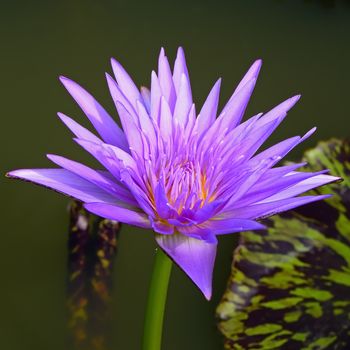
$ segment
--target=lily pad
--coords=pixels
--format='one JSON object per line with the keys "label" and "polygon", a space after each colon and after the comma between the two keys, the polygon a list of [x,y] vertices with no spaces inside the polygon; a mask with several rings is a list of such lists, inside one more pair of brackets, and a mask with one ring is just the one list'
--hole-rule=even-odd
{"label": "lily pad", "polygon": [[227,288],[217,309],[218,326],[225,339],[225,349],[251,349],[259,350],[272,349],[301,349],[305,350],[328,349],[350,349],[350,141],[333,139],[327,142],[321,142],[317,147],[306,152],[304,159],[313,171],[329,168],[331,175],[341,176],[345,181],[328,185],[312,192],[319,194],[332,193],[332,197],[265,220],[268,229],[264,231],[241,233],[240,244],[234,253],[232,269]]}

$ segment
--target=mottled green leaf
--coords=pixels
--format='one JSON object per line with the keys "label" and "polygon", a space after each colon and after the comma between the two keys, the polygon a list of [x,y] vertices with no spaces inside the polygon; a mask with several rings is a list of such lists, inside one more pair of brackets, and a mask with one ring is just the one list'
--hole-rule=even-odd
{"label": "mottled green leaf", "polygon": [[333,139],[328,142],[321,142],[317,147],[306,152],[305,159],[309,164],[308,169],[317,170],[329,168],[332,175],[340,176],[345,180],[340,183],[334,183],[316,190],[312,193],[332,193],[333,197],[266,220],[268,230],[242,233],[240,244],[234,253],[233,265],[227,288],[217,309],[218,326],[225,339],[225,349],[251,349],[301,349],[305,350],[328,349],[350,349],[350,142]]}

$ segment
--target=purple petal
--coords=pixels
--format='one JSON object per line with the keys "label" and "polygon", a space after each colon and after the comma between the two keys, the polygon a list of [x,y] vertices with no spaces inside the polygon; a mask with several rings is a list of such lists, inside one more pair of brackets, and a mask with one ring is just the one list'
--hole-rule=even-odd
{"label": "purple petal", "polygon": [[165,192],[164,184],[162,179],[161,178],[155,189],[154,194],[156,209],[157,213],[162,219],[166,219],[169,218],[171,211],[172,211],[169,205]]}
{"label": "purple petal", "polygon": [[64,194],[85,202],[103,202],[114,203],[118,200],[113,196],[96,185],[69,171],[64,169],[23,169],[12,171],[6,175],[8,176],[32,182],[49,188]]}
{"label": "purple petal", "polygon": [[161,99],[161,104],[160,108],[161,112],[160,113],[159,128],[164,141],[169,141],[170,138],[172,134],[172,116],[171,112],[170,107],[163,95]]}
{"label": "purple petal", "polygon": [[142,103],[138,101],[137,104],[137,109],[139,117],[140,125],[142,131],[148,138],[150,142],[151,149],[154,149],[157,141],[155,128],[149,115],[145,107]]}
{"label": "purple petal", "polygon": [[226,202],[226,207],[230,207],[233,203],[239,203],[240,199],[247,193],[252,186],[254,186],[264,174],[272,165],[276,161],[273,159],[267,159],[262,161],[256,166],[252,166],[252,170],[250,174],[248,173],[240,184],[237,189],[230,193],[230,197],[227,203]]}
{"label": "purple petal", "polygon": [[213,201],[207,204],[206,204],[201,208],[193,212],[191,211],[193,210],[183,210],[182,215],[187,217],[191,220],[197,224],[199,224],[203,222],[208,220],[216,214],[220,207],[222,207],[223,203],[222,201]]}
{"label": "purple petal", "polygon": [[265,125],[266,124],[276,119],[281,118],[283,119],[287,114],[287,113],[299,100],[301,96],[302,95],[296,95],[284,101],[262,116],[257,124],[259,126]]}
{"label": "purple petal", "polygon": [[147,189],[145,192],[145,189],[140,186],[138,182],[138,179],[134,180],[136,179],[131,175],[130,171],[124,170],[121,173],[121,178],[122,182],[126,185],[144,212],[148,214],[151,217],[155,216],[154,215],[154,209],[153,205],[150,200],[150,196],[148,194]]}
{"label": "purple petal", "polygon": [[276,162],[273,164],[275,164],[287,154],[294,148],[298,145],[304,141],[313,134],[316,130],[315,126],[314,128],[310,129],[303,137],[298,136],[290,138],[278,143],[253,157],[250,161],[260,161],[264,159],[271,158],[276,158]]}
{"label": "purple petal", "polygon": [[122,163],[115,158],[104,145],[103,143],[98,144],[96,143],[80,139],[74,139],[78,144],[89,153],[109,171],[116,179],[120,181],[120,171],[123,167]]}
{"label": "purple petal", "polygon": [[166,235],[156,234],[156,240],[159,245],[191,279],[203,293],[207,300],[210,300],[212,293],[212,277],[216,253],[217,244],[212,244],[193,238],[187,237],[181,234]]}
{"label": "purple petal", "polygon": [[216,118],[219,100],[220,89],[221,83],[221,78],[215,84],[209,94],[198,116],[197,121],[197,129],[199,134],[208,129],[214,122]]}
{"label": "purple petal", "polygon": [[141,138],[140,134],[140,130],[135,123],[131,115],[125,107],[121,103],[117,101],[116,104],[120,119],[122,123],[123,127],[129,146],[130,151],[134,151],[138,155],[142,157],[143,153],[143,147]]}
{"label": "purple petal", "polygon": [[149,89],[143,86],[142,86],[140,90],[142,98],[143,104],[145,107],[148,113],[150,113],[151,99],[151,93]]}
{"label": "purple petal", "polygon": [[[264,180],[262,179],[257,183],[236,203],[231,207],[232,209],[235,207],[240,207],[252,204],[258,202],[260,203],[266,201],[272,197],[271,201],[281,199],[283,198],[278,198],[274,199],[274,196],[279,194],[281,192],[287,191],[295,186],[300,183],[304,183],[304,180],[311,178],[317,178],[321,174],[325,172],[323,171],[318,173],[294,172],[275,178],[271,176],[269,180]],[[329,179],[328,175],[325,179],[323,175],[319,182],[315,180],[308,182],[304,185],[315,183],[314,187],[319,186],[315,184],[317,183],[324,184],[333,180],[334,182],[334,178]],[[293,197],[312,188],[305,186],[306,190],[298,193],[294,191],[295,194],[287,197]]]}
{"label": "purple petal", "polygon": [[177,52],[177,56],[175,62],[173,75],[173,79],[176,92],[177,96],[179,93],[181,82],[181,78],[183,74],[186,76],[188,81],[189,81],[189,76],[187,68],[186,63],[185,55],[183,50],[182,47],[179,47]]}
{"label": "purple petal", "polygon": [[193,103],[192,100],[192,95],[191,90],[190,83],[188,79],[185,74],[182,74],[176,102],[174,112],[174,119],[178,121],[180,125],[184,125],[184,127],[187,123],[188,115]]}
{"label": "purple petal", "polygon": [[257,204],[249,206],[245,206],[240,208],[236,208],[228,211],[223,214],[226,216],[237,217],[249,219],[257,219],[269,216],[301,206],[315,201],[322,200],[331,196],[327,195],[321,195],[319,196],[305,196],[285,199],[267,203]]}
{"label": "purple petal", "polygon": [[86,203],[84,206],[87,210],[101,217],[122,222],[128,224],[144,228],[151,228],[150,222],[148,218],[145,214],[124,208],[120,207],[116,205],[103,203]]}
{"label": "purple petal", "polygon": [[137,114],[134,107],[131,103],[123,93],[115,80],[107,73],[106,74],[106,78],[110,93],[115,105],[118,111],[118,107],[117,104],[118,102],[124,106],[124,107],[135,121],[138,119]]}
{"label": "purple petal", "polygon": [[174,232],[174,226],[160,221],[158,220],[151,220],[153,230],[157,233],[164,234],[173,234]]}
{"label": "purple petal", "polygon": [[77,123],[72,119],[64,114],[59,112],[58,115],[59,117],[62,121],[72,132],[76,137],[96,143],[100,143],[103,141],[100,139],[88,130]]}
{"label": "purple petal", "polygon": [[207,241],[212,239],[211,237],[218,235],[228,234],[250,230],[257,230],[264,229],[265,226],[253,220],[237,218],[233,217],[233,218],[227,217],[230,216],[225,214],[223,215],[219,214],[218,216],[211,219],[201,224],[197,225],[178,227],[179,232],[189,236],[202,239]]}
{"label": "purple petal", "polygon": [[[109,158],[113,157],[115,162],[123,165],[118,167],[126,167],[134,169],[138,168],[137,167],[136,162],[129,153],[127,153],[121,149],[112,145],[103,143],[99,144],[96,144],[85,140],[75,139],[75,141],[90,153],[97,159],[100,161],[99,152],[102,154],[109,155]],[[117,164],[113,165],[117,166]]]}
{"label": "purple petal", "polygon": [[241,120],[243,116],[256,83],[256,79],[252,79],[245,84],[237,93],[233,95],[223,109],[217,121],[221,121],[220,132],[226,132],[236,127]]}
{"label": "purple petal", "polygon": [[105,142],[116,146],[128,151],[127,143],[123,132],[116,123],[109,115],[101,105],[95,100],[93,96],[75,82],[69,79],[64,77],[60,77],[60,80],[65,87],[74,99],[84,112],[94,126]]}
{"label": "purple petal", "polygon": [[136,102],[137,100],[141,100],[141,96],[140,92],[136,86],[131,78],[119,62],[112,58],[111,61],[112,68],[118,84],[121,90],[136,110]]}
{"label": "purple petal", "polygon": [[299,163],[288,165],[273,168],[268,170],[261,178],[259,182],[260,187],[261,186],[265,186],[270,184],[276,180],[277,180],[283,177],[289,173],[291,173],[307,164],[306,162],[302,162],[304,163]]}
{"label": "purple petal", "polygon": [[272,158],[276,158],[281,159],[289,152],[301,142],[301,138],[299,136],[295,136],[295,137],[290,138],[280,142],[268,148],[264,151],[254,156],[251,160],[252,161],[261,161],[265,159]]}
{"label": "purple petal", "polygon": [[236,218],[214,218],[211,220],[209,220],[208,225],[210,225],[214,231],[216,235],[220,235],[246,231],[251,230],[257,230],[264,229],[265,226],[255,221],[251,220]]}
{"label": "purple petal", "polygon": [[317,175],[304,180],[298,183],[283,190],[278,191],[273,195],[260,202],[265,203],[284,199],[293,197],[308,191],[317,187],[319,187],[329,183],[341,180],[341,178],[328,175],[324,175],[320,174],[322,175]]}
{"label": "purple petal", "polygon": [[159,80],[161,88],[163,95],[168,103],[172,112],[173,112],[175,104],[176,95],[172,77],[172,75],[169,63],[167,58],[165,55],[164,49],[162,48],[159,56],[158,67],[158,72]]}
{"label": "purple petal", "polygon": [[150,110],[151,118],[158,124],[159,122],[160,104],[162,93],[159,81],[157,76],[155,72],[153,71],[152,70],[151,81],[151,105]]}
{"label": "purple petal", "polygon": [[68,159],[60,156],[48,154],[47,156],[51,161],[65,169],[77,175],[82,177],[92,183],[115,196],[115,201],[121,202],[120,204],[125,201],[124,206],[127,204],[137,206],[137,203],[131,194],[127,189],[113,181],[107,177],[102,174],[109,174],[106,172],[100,172],[90,168],[82,164]]}
{"label": "purple petal", "polygon": [[249,81],[253,79],[257,79],[258,76],[262,65],[262,60],[259,59],[254,62],[237,87],[233,95],[234,95],[240,91],[242,87],[244,87],[247,83]]}
{"label": "purple petal", "polygon": [[190,225],[186,226],[182,225],[184,226],[178,226],[177,229],[180,233],[188,237],[189,237],[203,241],[207,243],[213,244],[217,244],[217,239],[212,227],[204,227],[204,225]]}

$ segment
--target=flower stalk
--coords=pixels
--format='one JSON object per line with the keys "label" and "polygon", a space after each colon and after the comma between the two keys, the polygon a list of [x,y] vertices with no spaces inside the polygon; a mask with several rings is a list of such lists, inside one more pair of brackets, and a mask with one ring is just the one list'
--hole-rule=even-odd
{"label": "flower stalk", "polygon": [[150,284],[144,327],[143,345],[141,350],[160,350],[161,348],[163,323],[168,287],[172,266],[172,261],[161,249],[157,249],[156,252],[154,267]]}

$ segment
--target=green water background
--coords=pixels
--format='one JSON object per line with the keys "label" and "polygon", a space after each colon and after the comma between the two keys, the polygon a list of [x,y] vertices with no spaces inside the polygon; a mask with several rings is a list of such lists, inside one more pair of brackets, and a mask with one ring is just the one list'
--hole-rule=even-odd
{"label": "green water background", "polygon": [[[315,145],[318,140],[334,136],[345,137],[349,135],[350,27],[350,7],[347,1],[303,1],[299,0],[213,1],[202,0],[169,2],[101,1],[64,1],[35,2],[15,1],[1,4],[0,19],[1,53],[1,173],[17,168],[51,167],[45,153],[56,153],[91,164],[95,164],[71,139],[71,135],[55,116],[57,111],[65,112],[83,124],[88,125],[82,113],[56,79],[61,73],[77,80],[88,89],[115,115],[104,78],[104,71],[110,71],[109,58],[113,56],[121,61],[139,85],[149,85],[151,69],[155,69],[159,47],[164,46],[172,60],[179,45],[185,47],[195,99],[199,107],[217,77],[223,77],[222,101],[229,97],[235,85],[254,59],[263,58],[264,66],[246,116],[267,110],[291,95],[300,93],[304,96],[269,142],[303,133],[317,124],[317,134],[298,148],[289,158],[297,158],[305,148]],[[41,188],[1,178],[0,308],[0,350],[65,350],[66,332],[65,298],[67,223],[67,198]],[[208,303],[182,272],[175,268],[171,282],[164,332],[164,350],[193,349],[210,350],[223,348],[213,320],[215,307],[225,286],[230,266],[231,251],[236,242],[236,235],[221,238],[215,272],[213,300]],[[150,232],[124,227],[114,273],[113,321],[110,329],[105,329],[111,349],[139,349],[146,298],[155,245]]]}

